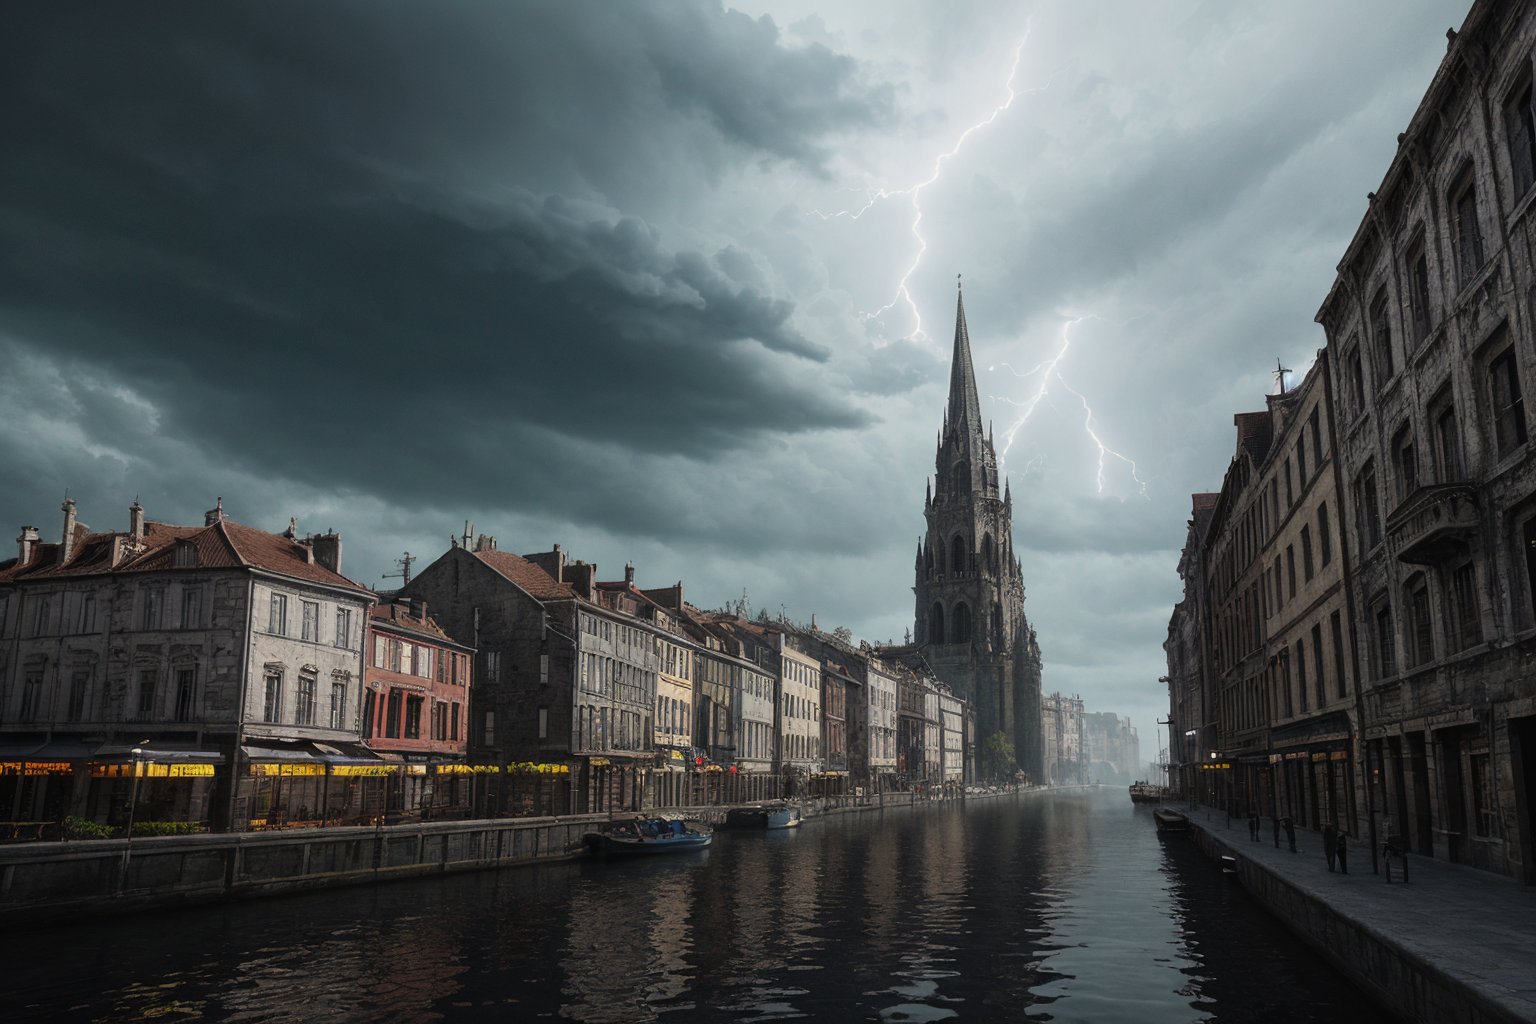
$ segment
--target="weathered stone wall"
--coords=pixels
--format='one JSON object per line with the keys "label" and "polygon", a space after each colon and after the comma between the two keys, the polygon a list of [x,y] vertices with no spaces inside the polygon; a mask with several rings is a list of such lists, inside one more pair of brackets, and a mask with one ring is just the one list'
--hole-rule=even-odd
{"label": "weathered stone wall", "polygon": [[65,921],[74,913],[98,913],[277,893],[312,888],[563,859],[582,853],[581,836],[605,816],[575,818],[423,823],[379,828],[336,828],[262,833],[149,838],[36,844],[0,848],[0,922]]}

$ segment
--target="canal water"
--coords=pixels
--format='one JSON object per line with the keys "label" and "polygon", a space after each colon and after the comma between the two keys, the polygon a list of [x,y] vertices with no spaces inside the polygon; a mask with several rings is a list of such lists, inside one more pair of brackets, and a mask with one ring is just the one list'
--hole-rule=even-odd
{"label": "canal water", "polygon": [[3,974],[6,1021],[456,1022],[932,1021],[1233,1022],[1390,1020],[1282,928],[1182,837],[1157,838],[1149,813],[1118,788],[1005,797],[982,802],[814,820],[793,833],[721,833],[708,851],[639,862],[585,861],[374,886],[172,912],[9,936]]}

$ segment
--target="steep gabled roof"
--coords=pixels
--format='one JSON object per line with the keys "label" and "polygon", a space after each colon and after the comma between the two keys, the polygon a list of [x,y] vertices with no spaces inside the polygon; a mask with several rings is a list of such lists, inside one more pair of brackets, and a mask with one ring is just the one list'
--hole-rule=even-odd
{"label": "steep gabled roof", "polygon": [[[57,564],[59,544],[39,544],[27,566],[14,565],[0,572],[2,580],[44,579],[118,573],[220,569],[258,569],[293,578],[372,594],[354,581],[314,561],[310,547],[290,538],[223,519],[206,526],[186,526],[146,521],[141,550],[133,551],[114,568],[112,552],[126,549],[133,539],[126,533],[93,533],[78,536],[68,563]],[[176,545],[183,541],[192,545],[196,555],[189,565],[177,564]]]}
{"label": "steep gabled roof", "polygon": [[473,556],[501,576],[521,588],[537,600],[546,601],[572,599],[576,597],[575,590],[569,585],[557,581],[540,567],[517,555],[494,549],[470,552]]}

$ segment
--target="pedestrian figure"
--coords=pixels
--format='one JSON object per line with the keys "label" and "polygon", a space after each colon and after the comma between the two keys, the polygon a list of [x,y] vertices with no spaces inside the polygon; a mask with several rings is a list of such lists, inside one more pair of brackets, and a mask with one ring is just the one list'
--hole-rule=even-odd
{"label": "pedestrian figure", "polygon": [[1335,867],[1337,828],[1331,821],[1323,827],[1323,845],[1329,872],[1334,872]]}
{"label": "pedestrian figure", "polygon": [[[1347,874],[1347,835],[1344,831],[1340,830],[1337,835],[1336,840],[1336,855],[1340,871]],[[1405,881],[1406,879],[1406,868],[1405,870]]]}
{"label": "pedestrian figure", "polygon": [[1280,848],[1280,843],[1281,821],[1280,816],[1273,817],[1273,834],[1274,846],[1276,849]]}
{"label": "pedestrian figure", "polygon": [[1297,852],[1294,823],[1291,818],[1286,817],[1283,822],[1290,852],[1295,853]]}
{"label": "pedestrian figure", "polygon": [[1260,841],[1260,816],[1257,810],[1254,810],[1250,812],[1249,822],[1250,839],[1255,842]]}

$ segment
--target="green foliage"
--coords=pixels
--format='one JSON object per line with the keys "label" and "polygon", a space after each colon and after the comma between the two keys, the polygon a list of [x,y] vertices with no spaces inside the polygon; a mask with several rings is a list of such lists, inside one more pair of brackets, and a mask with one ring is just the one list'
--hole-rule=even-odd
{"label": "green foliage", "polygon": [[117,832],[114,828],[75,816],[68,816],[61,822],[61,831],[64,839],[70,840],[89,839],[103,839],[110,838]]}
{"label": "green foliage", "polygon": [[1004,732],[1000,730],[988,737],[983,745],[983,770],[987,777],[995,779],[1012,779],[1018,770],[1015,749],[1012,743]]}

